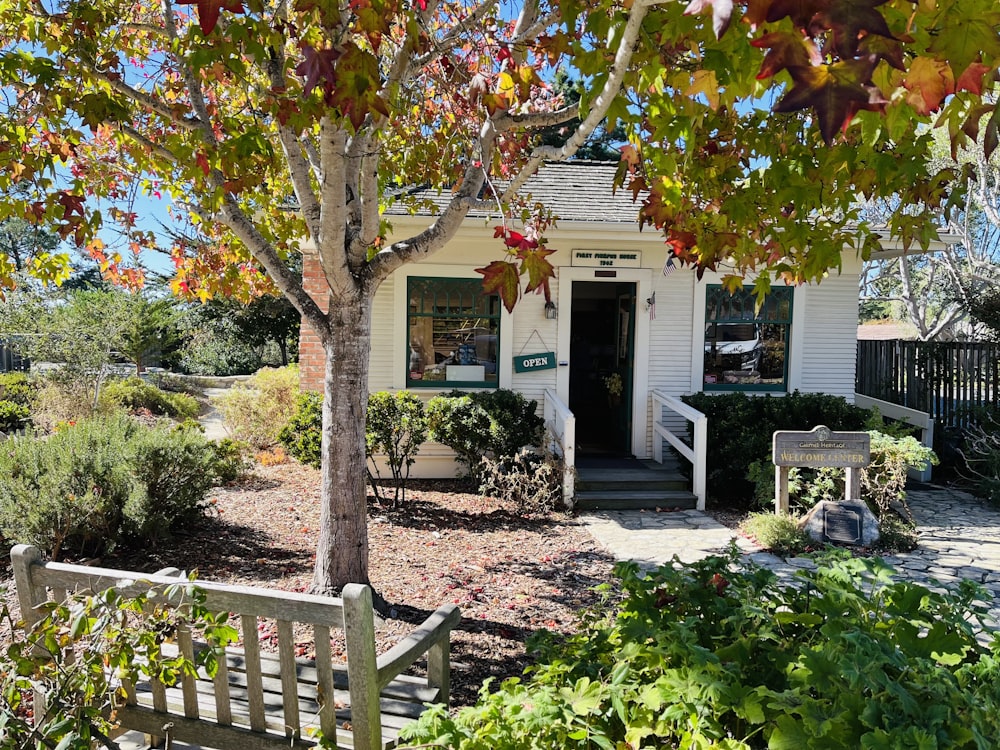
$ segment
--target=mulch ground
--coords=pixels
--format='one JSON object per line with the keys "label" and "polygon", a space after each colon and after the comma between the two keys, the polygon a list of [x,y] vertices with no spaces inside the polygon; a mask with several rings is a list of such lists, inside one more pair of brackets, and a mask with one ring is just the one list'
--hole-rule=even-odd
{"label": "mulch ground", "polygon": [[[397,510],[379,507],[371,497],[369,511],[370,576],[372,585],[390,605],[389,616],[377,630],[379,654],[389,648],[439,605],[452,602],[460,606],[463,618],[452,636],[452,705],[473,703],[484,678],[519,675],[530,661],[523,644],[528,635],[539,628],[570,632],[580,611],[599,600],[592,587],[610,580],[613,561],[573,518],[559,514],[521,517],[494,499],[481,497],[460,483],[412,481],[405,502]],[[314,469],[291,463],[257,468],[247,480],[211,492],[213,512],[172,539],[145,550],[120,552],[101,561],[101,565],[149,573],[168,566],[197,571],[200,578],[304,592],[310,583],[319,522],[319,476]],[[9,576],[9,564],[0,569],[0,582]]]}

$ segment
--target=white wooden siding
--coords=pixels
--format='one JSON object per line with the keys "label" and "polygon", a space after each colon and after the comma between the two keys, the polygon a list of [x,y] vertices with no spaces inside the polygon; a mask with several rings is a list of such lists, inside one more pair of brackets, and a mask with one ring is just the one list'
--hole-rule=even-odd
{"label": "white wooden siding", "polygon": [[794,304],[799,305],[804,300],[801,342],[801,357],[796,380],[800,391],[823,393],[842,396],[853,403],[856,362],[856,335],[858,315],[858,275],[845,270],[843,274],[830,276],[819,284],[797,289]]}

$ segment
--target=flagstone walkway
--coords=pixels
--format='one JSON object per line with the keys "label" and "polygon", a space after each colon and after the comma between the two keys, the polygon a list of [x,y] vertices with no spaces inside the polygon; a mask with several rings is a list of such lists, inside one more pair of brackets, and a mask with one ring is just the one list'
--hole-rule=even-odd
{"label": "flagstone walkway", "polygon": [[[884,557],[904,578],[933,586],[954,584],[963,579],[971,579],[984,585],[992,596],[990,613],[994,621],[1000,623],[1000,510],[964,492],[927,485],[908,490],[907,500],[918,526],[918,546],[914,551]],[[763,551],[755,544],[700,511],[659,512],[647,511],[601,511],[586,514],[580,517],[599,544],[619,560],[634,560],[644,567],[654,567],[677,558],[683,562],[691,562],[724,550],[733,538],[742,551],[758,564],[789,575],[796,569],[815,565],[808,557],[783,559]]]}

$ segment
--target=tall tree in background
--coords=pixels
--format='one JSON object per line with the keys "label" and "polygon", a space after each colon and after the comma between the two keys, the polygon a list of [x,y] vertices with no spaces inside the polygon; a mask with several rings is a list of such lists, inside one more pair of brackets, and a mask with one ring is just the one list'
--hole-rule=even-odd
{"label": "tall tree in background", "polygon": [[[993,318],[994,291],[1000,281],[1000,160],[997,153],[988,159],[980,143],[971,142],[966,147],[952,150],[944,134],[938,132],[931,163],[939,170],[947,170],[960,174],[965,181],[964,203],[951,213],[945,226],[952,244],[937,252],[866,262],[861,281],[862,315],[878,308],[888,317],[898,317],[911,323],[921,341],[947,339],[957,336],[977,336],[976,325]],[[866,217],[874,223],[885,220],[893,212],[887,207],[868,204]]]}
{"label": "tall tree in background", "polygon": [[[925,157],[930,138],[916,127],[935,116],[957,140],[980,137],[991,152],[996,146],[998,122],[992,92],[1000,49],[994,0],[813,0],[693,1],[688,4],[657,0],[223,0],[7,0],[0,5],[0,190],[27,185],[30,195],[1,205],[0,211],[46,224],[83,246],[123,283],[141,283],[141,275],[102,245],[97,235],[104,219],[119,221],[138,250],[147,240],[130,205],[97,212],[92,201],[127,201],[138,186],[152,196],[168,195],[208,242],[174,247],[177,292],[202,297],[279,289],[318,333],[327,352],[323,418],[322,514],[313,590],[326,592],[367,577],[364,427],[374,291],[393,271],[444,246],[473,207],[498,206],[498,255],[507,254],[482,269],[485,285],[512,307],[521,291],[546,293],[553,270],[544,241],[546,214],[518,193],[543,161],[572,158],[601,121],[629,132],[619,180],[639,200],[641,221],[661,229],[677,258],[701,269],[720,268],[731,288],[753,269],[759,294],[776,278],[792,283],[823,278],[848,246],[866,254],[878,244],[874,232],[856,221],[855,198],[889,196],[934,210],[956,199],[954,172],[932,173]],[[449,202],[426,228],[410,237],[394,237],[384,212],[389,202],[409,199],[399,186],[429,184],[449,193]],[[287,265],[303,243],[322,265],[330,293],[313,300]],[[905,242],[924,241],[934,232],[930,214],[891,218],[891,230]],[[578,104],[565,104],[545,83],[561,67],[585,84]],[[573,122],[556,145],[534,145],[539,130]],[[298,212],[277,209],[294,194]]]}

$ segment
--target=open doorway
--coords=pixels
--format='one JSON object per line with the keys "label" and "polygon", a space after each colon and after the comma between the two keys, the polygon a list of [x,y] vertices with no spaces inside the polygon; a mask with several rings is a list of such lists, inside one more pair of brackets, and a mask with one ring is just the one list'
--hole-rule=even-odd
{"label": "open doorway", "polygon": [[569,407],[576,417],[577,455],[610,456],[630,456],[631,451],[636,283],[629,282],[597,281],[574,281],[572,287],[570,346]]}

